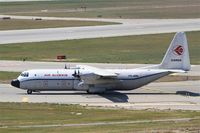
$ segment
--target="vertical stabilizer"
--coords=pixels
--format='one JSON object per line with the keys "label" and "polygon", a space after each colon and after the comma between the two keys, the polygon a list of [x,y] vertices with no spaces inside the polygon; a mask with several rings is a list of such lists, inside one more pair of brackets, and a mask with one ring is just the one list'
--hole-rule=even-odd
{"label": "vertical stabilizer", "polygon": [[160,69],[180,69],[185,71],[189,71],[191,67],[190,64],[189,54],[188,45],[185,33],[183,32],[178,32],[174,37],[164,57],[160,65],[159,66]]}

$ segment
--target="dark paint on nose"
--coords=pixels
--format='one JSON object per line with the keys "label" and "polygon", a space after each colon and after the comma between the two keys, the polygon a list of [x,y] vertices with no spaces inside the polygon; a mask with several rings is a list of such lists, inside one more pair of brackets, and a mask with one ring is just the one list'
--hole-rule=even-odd
{"label": "dark paint on nose", "polygon": [[19,80],[16,79],[11,81],[11,85],[15,87],[20,88],[20,84]]}

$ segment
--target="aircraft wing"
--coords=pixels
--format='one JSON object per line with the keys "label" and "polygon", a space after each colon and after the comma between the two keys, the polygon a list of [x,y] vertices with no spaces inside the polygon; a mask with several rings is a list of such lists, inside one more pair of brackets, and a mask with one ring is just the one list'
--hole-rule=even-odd
{"label": "aircraft wing", "polygon": [[94,67],[83,65],[79,65],[78,67],[82,69],[86,69],[90,71],[94,74],[104,77],[115,77],[118,75],[115,73],[111,72],[104,69]]}
{"label": "aircraft wing", "polygon": [[85,82],[83,83],[89,84],[93,84],[102,83],[109,82],[109,80],[107,80],[101,81],[104,79],[113,79],[118,76],[116,75],[118,74],[108,71],[107,70],[94,67],[83,65],[82,65],[77,66],[81,69],[89,70],[89,72],[84,74],[84,73],[80,75],[80,78]]}

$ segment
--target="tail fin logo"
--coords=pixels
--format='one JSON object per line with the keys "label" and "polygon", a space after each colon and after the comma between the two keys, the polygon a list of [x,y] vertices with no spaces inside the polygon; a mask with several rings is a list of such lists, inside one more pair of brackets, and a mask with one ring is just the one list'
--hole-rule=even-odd
{"label": "tail fin logo", "polygon": [[179,55],[179,56],[183,54],[184,50],[182,46],[180,45],[176,46],[174,49],[174,53],[175,55]]}

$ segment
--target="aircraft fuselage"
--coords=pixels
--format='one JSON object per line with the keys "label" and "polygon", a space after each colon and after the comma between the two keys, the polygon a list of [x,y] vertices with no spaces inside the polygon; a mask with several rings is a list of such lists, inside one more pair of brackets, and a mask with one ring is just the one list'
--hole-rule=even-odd
{"label": "aircraft fuselage", "polygon": [[13,80],[11,84],[16,87],[27,90],[38,91],[53,90],[51,91],[62,90],[64,91],[71,90],[87,91],[92,92],[103,92],[107,90],[128,90],[135,89],[142,86],[147,84],[153,81],[169,74],[169,72],[163,72],[158,70],[148,69],[117,69],[111,70],[107,69],[107,71],[109,71],[113,72],[117,74],[117,77],[109,79],[110,78],[102,79],[99,80],[94,82],[93,84],[91,80],[90,83],[84,84],[84,80],[83,82],[79,77],[74,76],[74,72],[80,71],[79,72],[79,73],[84,74],[91,73],[90,71],[82,69],[48,69],[42,70],[33,70],[22,72],[22,74],[15,80]]}

